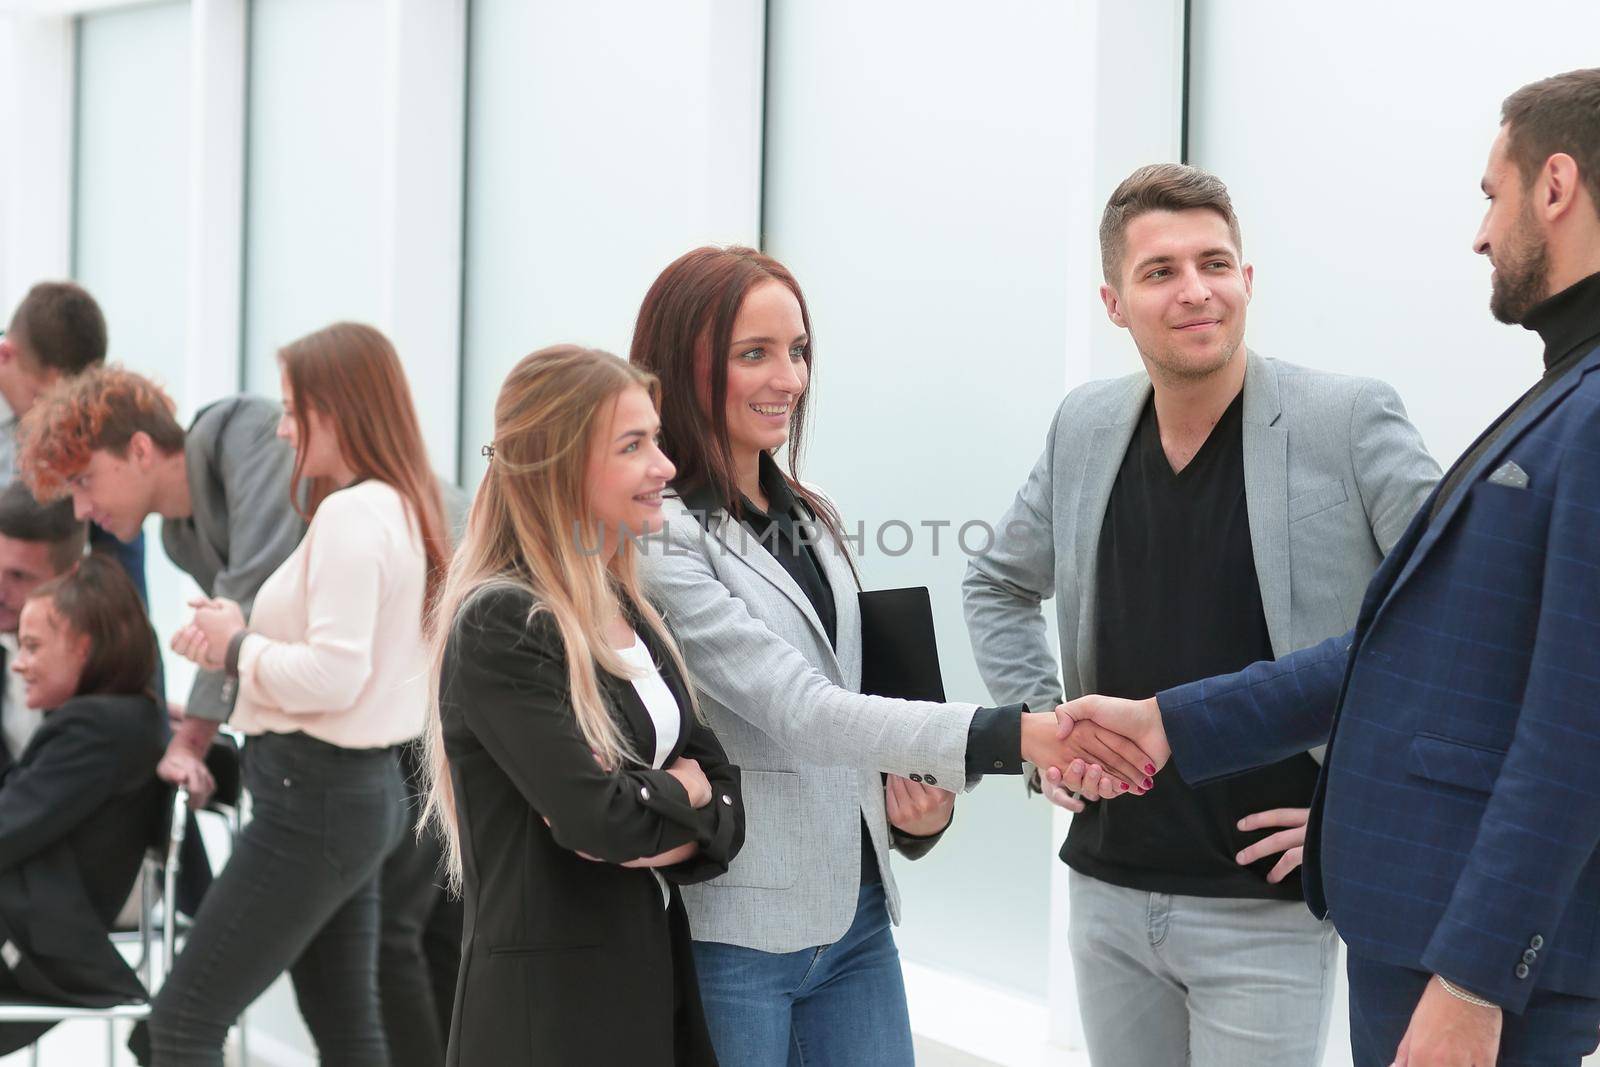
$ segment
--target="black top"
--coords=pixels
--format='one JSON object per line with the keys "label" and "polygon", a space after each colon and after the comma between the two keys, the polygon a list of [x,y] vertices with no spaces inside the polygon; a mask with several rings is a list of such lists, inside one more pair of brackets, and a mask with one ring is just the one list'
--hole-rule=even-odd
{"label": "black top", "polygon": [[[532,594],[509,585],[479,592],[460,610],[448,640],[441,669],[440,714],[457,810],[464,875],[464,935],[447,1063],[452,1067],[536,1063],[619,1063],[678,1067],[716,1064],[700,1006],[687,918],[675,886],[723,875],[743,841],[744,816],[738,776],[712,732],[694,717],[683,680],[648,628],[638,630],[680,708],[680,738],[668,758],[695,758],[712,786],[712,802],[693,809],[682,786],[666,771],[632,763],[607,771],[598,764],[580,730],[571,704],[565,645],[550,614],[533,610]],[[616,724],[635,752],[653,751],[655,729],[632,683],[599,671],[600,690]],[[696,842],[698,854],[659,873],[673,886],[665,908],[660,885],[649,871],[619,864]]]}
{"label": "black top", "polygon": [[[1096,609],[1096,690],[1111,696],[1142,698],[1179,684],[1234,671],[1273,656],[1253,556],[1244,483],[1241,396],[1235,398],[1189,464],[1175,475],[1162,448],[1153,401],[1146,403],[1110,495],[1098,545]],[[1312,797],[1319,767],[1305,754],[1197,788],[1170,774],[1157,777],[1155,788],[1139,800],[1093,804],[1074,818],[1060,857],[1079,872],[1116,885],[1146,891],[1213,897],[1300,900],[1299,872],[1274,886],[1265,879],[1279,857],[1268,857],[1245,869],[1236,863],[1235,854],[1262,835],[1238,832],[1236,822],[1247,814],[1280,807],[1305,807]]]}
{"label": "black top", "polygon": [[1447,473],[1436,496],[1429,517],[1430,523],[1458,489],[1461,480],[1482,454],[1488,451],[1511,424],[1600,340],[1600,273],[1596,273],[1544,300],[1528,312],[1523,321],[1524,327],[1538,332],[1545,344],[1544,359],[1545,371],[1538,382],[1486,430]]}

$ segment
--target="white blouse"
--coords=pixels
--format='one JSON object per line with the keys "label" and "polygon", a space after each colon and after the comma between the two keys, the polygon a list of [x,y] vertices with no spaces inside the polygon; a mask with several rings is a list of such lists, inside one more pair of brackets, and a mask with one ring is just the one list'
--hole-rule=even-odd
{"label": "white blouse", "polygon": [[655,750],[651,766],[655,769],[662,769],[667,757],[678,741],[681,729],[680,709],[676,699],[653,660],[649,649],[636,633],[631,648],[617,650],[625,663],[630,667],[643,673],[631,680],[652,721],[655,734]]}
{"label": "white blouse", "polygon": [[302,732],[346,749],[386,747],[417,738],[426,722],[428,696],[427,659],[421,620],[425,589],[425,562],[420,535],[399,492],[384,482],[368,480],[330,494],[319,507],[300,545],[260,587],[249,618],[250,634],[242,641],[239,658],[239,694],[230,724],[247,734]]}

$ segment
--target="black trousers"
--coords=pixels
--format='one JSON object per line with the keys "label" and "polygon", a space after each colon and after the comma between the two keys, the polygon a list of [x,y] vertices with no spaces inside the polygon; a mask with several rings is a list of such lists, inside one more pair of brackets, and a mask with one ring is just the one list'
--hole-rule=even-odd
{"label": "black trousers", "polygon": [[446,892],[441,844],[430,829],[419,838],[413,830],[423,805],[422,780],[415,747],[402,749],[400,763],[406,782],[405,833],[384,862],[381,877],[381,919],[379,953],[379,986],[383,1023],[393,1067],[443,1067],[461,955],[462,904]]}
{"label": "black trousers", "polygon": [[388,1067],[388,1050],[380,1020],[377,981],[380,868],[403,832],[403,787],[395,751],[343,749],[300,734],[270,734],[250,739],[245,750],[245,780],[252,797],[253,818],[240,835],[234,853],[206,895],[184,947],[154,1003],[146,1042],[141,1031],[129,1042],[140,1062],[165,1067],[220,1067],[228,1027],[281,973],[290,972],[299,1008],[324,1063],[346,1067]]}

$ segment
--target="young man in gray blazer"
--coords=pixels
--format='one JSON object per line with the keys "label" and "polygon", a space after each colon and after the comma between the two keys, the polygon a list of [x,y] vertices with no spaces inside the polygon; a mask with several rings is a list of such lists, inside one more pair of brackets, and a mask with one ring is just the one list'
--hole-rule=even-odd
{"label": "young man in gray blazer", "polygon": [[[1254,269],[1243,261],[1238,224],[1224,183],[1192,167],[1166,163],[1138,169],[1111,195],[1100,230],[1108,316],[1133,335],[1147,373],[1082,386],[1066,396],[1050,429],[1044,451],[998,528],[1007,532],[970,564],[964,583],[965,612],[977,662],[995,699],[1046,708],[1090,691],[1144,697],[1165,687],[1285,654],[1349,629],[1369,578],[1440,475],[1393,389],[1383,383],[1312,370],[1259,357],[1243,345]],[[1303,905],[1296,868],[1318,765],[1310,754],[1197,789],[1165,775],[1139,804],[1093,805],[1075,818],[1060,857],[1072,868],[1070,940],[1090,1057],[1098,1064],[1319,1063],[1332,1009],[1337,937]],[[1047,642],[1040,602],[1055,596],[1063,654],[1060,673]],[[1100,775],[1086,758],[1061,769],[1093,795]]]}
{"label": "young man in gray blazer", "polygon": [[[45,393],[21,423],[19,471],[39,496],[63,490],[70,494],[77,518],[95,522],[126,543],[137,537],[147,516],[162,515],[162,543],[170,559],[195,580],[205,594],[236,600],[247,613],[261,584],[294,550],[306,528],[289,495],[294,450],[276,434],[282,408],[274,401],[242,395],[216,401],[199,410],[187,431],[174,419],[172,400],[152,381],[119,367],[101,365]],[[185,712],[158,770],[165,780],[185,785],[200,804],[214,787],[203,758],[219,727],[232,711],[234,688],[220,671],[198,671]]]}

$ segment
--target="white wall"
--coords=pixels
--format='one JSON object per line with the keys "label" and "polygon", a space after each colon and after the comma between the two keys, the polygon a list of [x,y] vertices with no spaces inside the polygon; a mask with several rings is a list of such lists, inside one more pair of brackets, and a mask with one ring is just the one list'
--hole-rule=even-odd
{"label": "white wall", "polygon": [[382,325],[384,306],[381,280],[382,226],[379,193],[383,179],[384,47],[382,0],[257,0],[250,4],[244,330],[245,385],[250,391],[277,397],[280,378],[274,355],[282,345],[338,319]]}
{"label": "white wall", "polygon": [[757,238],[763,17],[760,0],[618,0],[590,5],[544,0],[475,0],[470,21],[464,376],[463,482],[474,485],[484,468],[478,449],[492,438],[494,398],[509,367],[536,348],[567,342],[600,347],[627,359],[634,317],[648,287],[662,268],[686,250],[705,243],[751,243]]}
{"label": "white wall", "polygon": [[1491,0],[1395,4],[1381,0],[1346,0],[1335,8],[1259,0],[1194,0],[1191,160],[1221,175],[1233,193],[1257,279],[1248,340],[1259,351],[1285,360],[1383,378],[1396,386],[1434,454],[1446,464],[1543,371],[1537,337],[1493,321],[1488,312],[1489,264],[1469,247],[1486,206],[1478,186],[1504,97],[1524,83],[1600,60],[1600,6],[1586,0],[1528,0],[1511,8]]}

